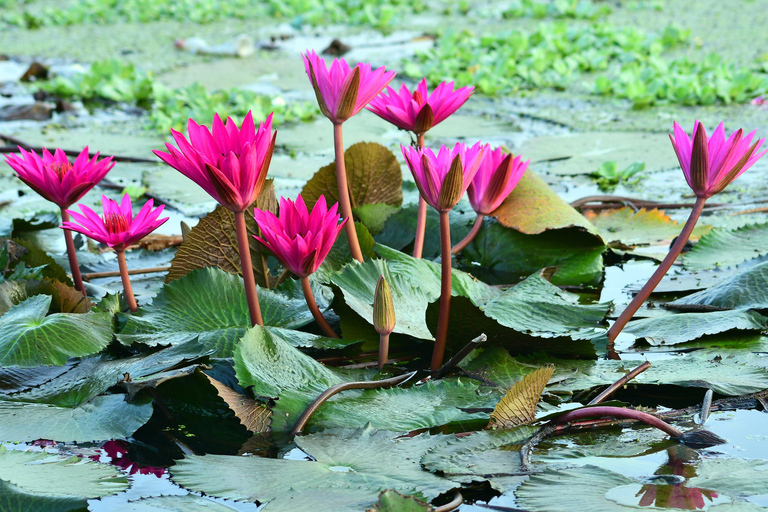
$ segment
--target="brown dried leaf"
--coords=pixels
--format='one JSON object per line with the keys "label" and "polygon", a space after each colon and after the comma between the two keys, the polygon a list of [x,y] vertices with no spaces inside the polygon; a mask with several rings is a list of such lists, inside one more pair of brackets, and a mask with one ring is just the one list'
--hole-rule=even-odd
{"label": "brown dried leaf", "polygon": [[[351,204],[353,208],[365,204],[385,203],[396,206],[402,205],[402,171],[394,154],[388,148],[376,143],[360,142],[349,147],[345,152],[345,161]],[[301,194],[308,208],[312,208],[320,195],[324,195],[329,205],[338,201],[338,187],[334,162],[318,170],[304,187]]]}
{"label": "brown dried leaf", "polygon": [[[166,277],[166,283],[184,276],[193,270],[208,267],[217,267],[234,274],[242,273],[233,213],[220,205],[214,211],[203,217],[195,227],[188,233],[184,242],[180,244],[171,263],[171,267]],[[245,216],[255,278],[259,286],[270,288],[276,286],[277,278],[271,275],[266,264],[268,253],[252,235],[258,235],[258,230],[251,207],[246,211]],[[272,180],[268,180],[255,204],[257,208],[277,214],[277,205]]]}
{"label": "brown dried leaf", "polygon": [[536,408],[544,389],[554,372],[554,366],[546,366],[528,374],[513,386],[498,403],[491,414],[491,420],[487,428],[509,428],[530,423],[535,419]]}
{"label": "brown dried leaf", "polygon": [[264,404],[237,392],[215,379],[203,373],[216,390],[218,394],[235,414],[235,415],[248,430],[254,433],[260,433],[269,432],[271,422],[272,410]]}

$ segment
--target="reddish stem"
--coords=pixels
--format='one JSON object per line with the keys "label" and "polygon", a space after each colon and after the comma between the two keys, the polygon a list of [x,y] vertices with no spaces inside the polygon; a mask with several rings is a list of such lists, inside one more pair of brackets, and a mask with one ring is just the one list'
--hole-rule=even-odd
{"label": "reddish stem", "polygon": [[[420,194],[419,199],[417,215],[417,221],[415,237],[413,257],[419,259],[422,257],[424,242],[427,211],[427,204],[423,197]],[[424,133],[417,134],[417,144],[420,149],[424,149]]]}
{"label": "reddish stem", "polygon": [[352,210],[345,165],[343,140],[341,123],[334,123],[334,143],[336,172],[338,188],[339,202],[342,217],[349,219],[345,225],[345,230],[352,257],[358,261],[363,263],[363,258],[357,237]]}
{"label": "reddish stem", "polygon": [[326,336],[339,339],[339,337],[324,318],[317,305],[312,292],[309,277],[305,276],[300,278],[300,280],[305,299],[314,318]]}
{"label": "reddish stem", "polygon": [[650,414],[635,410],[626,408],[606,406],[599,406],[584,408],[566,412],[553,420],[558,423],[563,423],[576,421],[589,418],[602,417],[620,418],[640,421],[663,431],[674,438],[679,438],[683,437],[684,433],[660,419]]}
{"label": "reddish stem", "polygon": [[378,370],[381,371],[388,359],[389,343],[389,338],[390,334],[380,334],[380,342],[378,356]]}
{"label": "reddish stem", "polygon": [[705,204],[706,198],[701,197],[697,197],[696,201],[690,214],[680,234],[671,248],[667,255],[647,282],[620,315],[608,331],[607,336],[611,345],[628,322],[650,295],[667,272],[681,252],[689,238],[700,216]]}
{"label": "reddish stem", "polygon": [[129,277],[124,249],[119,249],[115,246],[122,283],[124,288],[124,294],[128,303],[131,312],[136,312],[138,308],[132,289]]}
{"label": "reddish stem", "polygon": [[441,368],[443,361],[446,343],[450,309],[452,268],[451,265],[451,249],[449,215],[449,211],[439,211],[441,243],[441,292],[438,322],[435,344],[433,351],[430,368],[433,372],[437,371]]}
{"label": "reddish stem", "polygon": [[470,231],[465,238],[455,245],[452,249],[452,254],[456,254],[462,250],[474,239],[481,228],[486,214],[478,213],[474,224]]}
{"label": "reddish stem", "polygon": [[251,322],[252,325],[263,325],[263,321],[259,303],[252,263],[249,241],[244,212],[234,212],[234,216],[243,278]]}
{"label": "reddish stem", "polygon": [[[64,234],[68,259],[75,289],[79,290],[85,297],[86,295],[78,262],[71,230],[67,229],[64,229]],[[70,222],[70,217],[63,206],[61,212],[62,222]]]}

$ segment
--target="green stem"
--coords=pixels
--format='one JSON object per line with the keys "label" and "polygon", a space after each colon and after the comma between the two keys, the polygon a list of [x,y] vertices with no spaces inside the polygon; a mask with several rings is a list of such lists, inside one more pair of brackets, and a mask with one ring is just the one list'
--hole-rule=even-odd
{"label": "green stem", "polygon": [[352,210],[345,165],[343,140],[341,123],[334,123],[334,142],[336,173],[337,178],[339,202],[342,218],[350,219],[345,223],[345,230],[352,257],[358,261],[363,263],[363,258],[357,237]]}
{"label": "green stem", "polygon": [[667,255],[659,265],[655,272],[620,315],[610,328],[607,334],[610,346],[612,345],[618,335],[641,306],[650,295],[667,272],[681,252],[689,238],[702,212],[706,199],[698,196],[690,214],[680,234]]}
{"label": "green stem", "polygon": [[[80,271],[71,230],[64,229],[64,234],[68,259],[75,289],[81,292],[85,297],[86,294],[82,279],[82,276]],[[70,222],[70,216],[62,206],[61,211],[62,222]]]}
{"label": "green stem", "polygon": [[238,247],[241,263],[241,267],[251,322],[252,326],[257,325],[263,325],[262,315],[260,309],[251,256],[249,241],[244,212],[234,212],[234,216],[238,243]]}
{"label": "green stem", "polygon": [[485,214],[478,213],[474,224],[470,231],[465,238],[455,245],[452,249],[452,254],[456,254],[465,248],[474,239],[481,228]]}
{"label": "green stem", "polygon": [[305,299],[310,310],[314,318],[326,336],[339,339],[339,337],[324,318],[317,305],[312,292],[309,277],[303,275],[300,280]]}
{"label": "green stem", "polygon": [[132,289],[128,272],[124,249],[115,248],[117,256],[121,279],[124,289],[124,294],[128,303],[131,312],[136,312],[138,308]]}
{"label": "green stem", "polygon": [[449,215],[449,211],[439,211],[440,224],[441,246],[441,292],[438,322],[435,344],[433,351],[430,368],[433,371],[438,371],[442,366],[446,343],[450,310],[452,266],[451,265],[451,249]]}
{"label": "green stem", "polygon": [[[417,214],[417,220],[415,236],[413,257],[419,259],[422,257],[424,242],[426,222],[427,212],[427,204],[423,197],[419,196],[419,200]],[[417,144],[420,149],[424,149],[424,134],[422,133],[417,134]]]}

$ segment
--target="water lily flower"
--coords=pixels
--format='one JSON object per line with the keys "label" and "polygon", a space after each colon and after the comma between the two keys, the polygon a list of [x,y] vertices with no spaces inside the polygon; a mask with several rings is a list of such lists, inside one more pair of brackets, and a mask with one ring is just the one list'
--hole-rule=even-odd
{"label": "water lily flower", "polygon": [[[306,71],[316,95],[321,112],[332,121],[334,129],[334,151],[339,203],[342,216],[349,219],[353,218],[345,165],[342,126],[343,122],[360,111],[364,107],[394,78],[395,73],[382,67],[372,71],[370,64],[360,63],[351,68],[344,59],[334,59],[328,69],[324,60],[313,51],[308,51],[302,55]],[[362,263],[363,258],[353,221],[346,224],[346,233],[352,257]]]}
{"label": "water lily flower", "polygon": [[256,129],[251,110],[249,111],[239,129],[230,117],[224,124],[218,114],[214,115],[211,130],[189,118],[188,124],[189,142],[178,130],[170,130],[179,149],[166,142],[168,153],[157,150],[152,151],[164,162],[182,173],[200,186],[220,204],[234,213],[241,266],[252,325],[263,324],[248,241],[244,211],[254,203],[263,188],[275,145],[276,131],[272,132],[272,114]]}
{"label": "water lily flower", "polygon": [[169,217],[158,219],[164,208],[164,204],[153,209],[153,199],[148,200],[134,218],[131,201],[129,195],[125,193],[120,204],[102,195],[103,218],[86,205],[78,205],[80,212],[66,210],[73,220],[62,224],[63,229],[76,231],[113,248],[117,255],[119,267],[126,297],[132,312],[138,310],[129,279],[125,256],[125,248],[139,241],[167,221]]}
{"label": "water lily flower", "polygon": [[693,136],[689,137],[678,123],[674,122],[674,135],[669,136],[688,184],[698,197],[708,198],[722,190],[745,171],[767,151],[757,152],[765,139],[760,139],[751,145],[755,130],[742,138],[743,132],[740,128],[726,139],[722,121],[718,126],[711,137],[707,137],[705,129],[697,120],[694,125]]}
{"label": "water lily flower", "polygon": [[309,276],[318,269],[330,251],[337,237],[349,219],[347,217],[339,224],[338,204],[334,204],[329,210],[324,196],[320,196],[310,213],[300,194],[295,202],[284,198],[280,199],[279,218],[270,212],[254,208],[254,216],[263,236],[253,236],[276,256],[288,270],[299,276],[307,303],[315,319],[328,336],[338,337],[324,319],[318,308],[311,291]]}
{"label": "water lily flower", "polygon": [[441,82],[430,94],[425,77],[412,93],[404,83],[398,91],[389,86],[371,101],[367,109],[401,129],[413,132],[418,135],[424,133],[444,120],[462,106],[474,92],[474,87],[470,86],[454,89],[454,82]]}
{"label": "water lily flower", "polygon": [[[40,156],[34,151],[28,151],[18,146],[21,156],[14,154],[6,155],[6,161],[14,170],[18,178],[43,197],[59,206],[63,222],[70,221],[66,209],[81,198],[106,176],[115,164],[111,156],[98,161],[99,152],[89,159],[89,149],[86,145],[74,162],[70,163],[64,151],[58,148],[52,154],[44,147]],[[85,295],[84,288],[71,232],[64,230],[68,258],[75,288]]]}
{"label": "water lily flower", "polygon": [[697,120],[694,125],[693,136],[689,138],[677,122],[674,123],[674,135],[669,136],[686,179],[697,198],[690,214],[680,234],[654,273],[616,320],[606,334],[611,348],[617,336],[650,295],[682,251],[692,232],[703,210],[706,200],[723,189],[767,152],[755,153],[766,139],[760,139],[751,145],[755,131],[749,133],[746,137],[742,137],[743,132],[741,128],[725,139],[723,123],[719,124],[711,137],[707,137],[704,126]]}
{"label": "water lily flower", "polygon": [[478,171],[467,190],[468,198],[473,209],[478,214],[472,229],[464,239],[453,247],[452,252],[456,254],[467,246],[474,238],[482,225],[483,219],[497,209],[517,185],[527,169],[530,160],[521,163],[521,156],[504,153],[500,147],[495,150],[486,152]]}

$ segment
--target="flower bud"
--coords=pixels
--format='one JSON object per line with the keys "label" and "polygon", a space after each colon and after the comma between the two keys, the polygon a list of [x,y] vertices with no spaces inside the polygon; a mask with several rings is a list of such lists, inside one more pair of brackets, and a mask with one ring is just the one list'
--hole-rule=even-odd
{"label": "flower bud", "polygon": [[373,323],[377,333],[385,335],[389,334],[394,330],[396,321],[394,306],[390,288],[383,275],[379,277],[375,292],[373,306]]}
{"label": "flower bud", "polygon": [[456,155],[449,171],[446,175],[442,184],[438,199],[438,211],[446,211],[452,209],[459,201],[464,192],[465,188],[463,187],[464,177],[462,161],[459,155]]}

